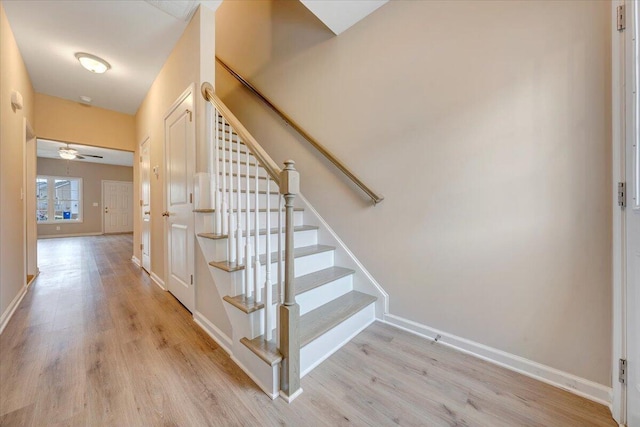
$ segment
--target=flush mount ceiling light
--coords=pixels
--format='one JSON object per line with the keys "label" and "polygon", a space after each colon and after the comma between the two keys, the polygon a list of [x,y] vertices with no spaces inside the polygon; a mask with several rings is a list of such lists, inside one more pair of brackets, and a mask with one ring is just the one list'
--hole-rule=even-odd
{"label": "flush mount ceiling light", "polygon": [[100,74],[105,72],[111,68],[110,64],[101,58],[94,55],[82,52],[79,52],[74,55],[79,61],[82,66],[86,69],[91,72]]}

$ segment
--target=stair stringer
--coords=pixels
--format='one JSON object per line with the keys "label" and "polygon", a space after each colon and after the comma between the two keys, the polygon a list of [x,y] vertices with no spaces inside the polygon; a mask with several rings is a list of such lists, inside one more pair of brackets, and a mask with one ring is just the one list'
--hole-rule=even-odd
{"label": "stair stringer", "polygon": [[[232,328],[232,332],[228,342],[219,343],[229,354],[232,360],[269,396],[274,399],[279,395],[279,365],[269,366],[252,353],[247,347],[240,343],[240,339],[247,337],[254,337],[259,335],[258,331],[262,330],[263,309],[248,314],[241,311],[227,303],[223,302],[224,309]],[[208,265],[208,269],[220,301],[227,295],[236,295],[241,293],[244,270],[233,272],[227,272]],[[199,213],[195,215],[200,217],[195,222],[198,245],[205,259],[212,260],[226,259],[227,239],[213,240],[197,236],[198,233],[205,232],[209,227],[205,226],[206,218],[213,215]],[[216,325],[200,313],[196,313],[205,320],[197,319],[203,328],[214,340],[219,341],[219,337],[214,335],[206,323],[210,323],[214,328]]]}
{"label": "stair stringer", "polygon": [[379,320],[383,320],[384,315],[389,313],[389,295],[364,266],[349,249],[336,233],[311,204],[301,193],[296,196],[296,206],[304,207],[304,216],[306,224],[318,226],[318,242],[328,245],[335,246],[334,258],[335,264],[355,270],[353,278],[353,289],[377,297],[375,305],[375,318]]}

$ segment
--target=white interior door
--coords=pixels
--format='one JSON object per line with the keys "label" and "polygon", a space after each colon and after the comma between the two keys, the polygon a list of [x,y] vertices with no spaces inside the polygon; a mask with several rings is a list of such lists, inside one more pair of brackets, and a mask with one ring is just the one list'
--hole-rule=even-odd
{"label": "white interior door", "polygon": [[626,60],[628,61],[627,72],[632,81],[627,80],[627,127],[624,152],[624,175],[626,195],[626,206],[624,210],[624,236],[623,255],[625,268],[626,286],[626,352],[627,368],[626,395],[627,427],[640,427],[640,150],[639,146],[640,136],[640,49],[638,45],[638,30],[639,12],[636,2],[627,2],[627,21],[629,48]]}
{"label": "white interior door", "polygon": [[151,217],[150,194],[150,141],[147,137],[140,146],[140,171],[141,217],[141,258],[142,266],[147,272],[151,272],[150,261],[150,251],[151,247],[150,240],[150,225]]}
{"label": "white interior door", "polygon": [[115,233],[124,233],[133,231],[133,224],[132,220],[133,214],[133,182],[111,181],[103,181],[103,198],[104,220],[104,234]]}
{"label": "white interior door", "polygon": [[195,169],[195,124],[193,120],[193,97],[191,91],[187,91],[176,102],[165,119],[165,144],[166,210],[163,214],[166,222],[167,262],[166,262],[168,285],[168,289],[189,311],[193,312],[195,297],[193,281],[194,261],[194,235],[192,193],[193,189],[192,179]]}

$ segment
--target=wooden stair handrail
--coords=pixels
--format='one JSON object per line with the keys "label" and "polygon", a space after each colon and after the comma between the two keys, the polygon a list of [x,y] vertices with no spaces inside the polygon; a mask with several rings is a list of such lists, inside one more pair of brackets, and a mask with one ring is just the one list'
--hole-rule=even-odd
{"label": "wooden stair handrail", "polygon": [[339,159],[324,146],[311,136],[303,129],[289,116],[276,106],[250,83],[231,68],[216,55],[216,61],[224,68],[244,86],[248,89],[280,117],[286,123],[294,129],[324,156],[331,162],[364,192],[370,197],[375,205],[384,200],[384,196],[378,194],[368,186],[358,177]]}
{"label": "wooden stair handrail", "polygon": [[214,92],[213,87],[210,82],[204,82],[201,87],[201,91],[204,99],[212,103],[234,130],[258,161],[259,164],[264,168],[275,183],[280,187],[280,175],[282,170],[261,146],[237,118]]}

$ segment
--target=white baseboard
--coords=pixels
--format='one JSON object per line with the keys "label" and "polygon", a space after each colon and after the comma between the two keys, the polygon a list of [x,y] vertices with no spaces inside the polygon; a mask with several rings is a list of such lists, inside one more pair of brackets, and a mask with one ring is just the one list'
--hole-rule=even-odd
{"label": "white baseboard", "polygon": [[382,314],[389,313],[389,295],[376,280],[347,246],[344,242],[333,229],[324,219],[319,213],[301,193],[297,195],[312,215],[316,217],[323,227],[335,241],[339,247],[354,263],[357,268],[367,279],[377,294],[376,296],[382,301]]}
{"label": "white baseboard", "polygon": [[91,233],[79,233],[65,234],[43,235],[38,235],[37,238],[40,239],[58,238],[73,237],[97,236],[103,235],[103,233],[101,232],[93,232]]}
{"label": "white baseboard", "polygon": [[232,340],[211,322],[201,313],[196,310],[193,315],[193,318],[196,324],[197,324],[230,356],[232,355],[231,349],[232,345]]}
{"label": "white baseboard", "polygon": [[611,388],[557,369],[482,344],[441,331],[401,317],[390,314],[385,314],[383,322],[398,328],[434,341],[439,335],[438,342],[442,344],[468,354],[559,388],[604,405],[609,406],[611,402]]}
{"label": "white baseboard", "polygon": [[303,393],[303,389],[301,388],[300,387],[297,391],[290,396],[285,395],[282,390],[279,392],[280,396],[281,397],[288,403],[290,403]]}
{"label": "white baseboard", "polygon": [[153,272],[150,272],[150,277],[154,283],[158,286],[163,290],[165,291],[167,290],[165,286],[164,281],[157,275]]}
{"label": "white baseboard", "polygon": [[141,263],[139,259],[134,255],[135,256],[132,256],[131,260],[136,266],[141,267]]}
{"label": "white baseboard", "polygon": [[263,392],[273,400],[275,400],[280,394],[276,392],[275,394],[266,386],[254,375],[253,375],[251,371],[244,366],[242,362],[235,357],[236,356],[231,355],[231,360],[239,366],[251,379]]}
{"label": "white baseboard", "polygon": [[12,301],[9,305],[5,311],[0,317],[0,335],[3,331],[11,318],[15,312],[20,303],[26,294],[29,286],[23,286],[19,292]]}

